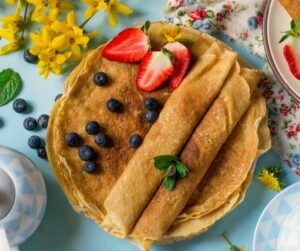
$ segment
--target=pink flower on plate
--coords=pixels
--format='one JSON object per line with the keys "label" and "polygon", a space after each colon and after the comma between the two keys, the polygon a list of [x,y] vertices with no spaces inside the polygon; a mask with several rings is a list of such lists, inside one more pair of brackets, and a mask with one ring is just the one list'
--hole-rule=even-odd
{"label": "pink flower on plate", "polygon": [[225,4],[225,8],[229,11],[233,10],[232,9],[232,6],[230,2],[228,2]]}
{"label": "pink flower on plate", "polygon": [[294,124],[290,124],[288,127],[289,132],[290,131],[294,131],[295,125]]}
{"label": "pink flower on plate", "polygon": [[222,22],[224,17],[224,14],[220,12],[221,13],[217,13],[216,22]]}
{"label": "pink flower on plate", "polygon": [[283,105],[285,106],[281,107],[279,111],[282,116],[288,116],[289,108],[291,108],[287,105]]}
{"label": "pink flower on plate", "polygon": [[280,96],[276,97],[275,101],[276,99],[276,104],[278,104],[282,103],[283,99],[284,101],[284,96]]}
{"label": "pink flower on plate", "polygon": [[287,136],[290,138],[296,136],[297,132],[295,131],[289,131],[288,133],[287,131]]}
{"label": "pink flower on plate", "polygon": [[300,125],[297,125],[296,130],[298,132],[300,132]]}
{"label": "pink flower on plate", "polygon": [[200,8],[200,9],[193,11],[190,12],[189,15],[190,18],[195,21],[196,20],[203,20],[206,16],[206,9],[204,8]]}
{"label": "pink flower on plate", "polygon": [[249,36],[249,32],[247,31],[242,34],[243,36],[243,40],[246,40]]}
{"label": "pink flower on plate", "polygon": [[267,99],[271,99],[273,97],[274,93],[274,92],[270,90],[266,90],[264,91],[263,92],[263,96]]}

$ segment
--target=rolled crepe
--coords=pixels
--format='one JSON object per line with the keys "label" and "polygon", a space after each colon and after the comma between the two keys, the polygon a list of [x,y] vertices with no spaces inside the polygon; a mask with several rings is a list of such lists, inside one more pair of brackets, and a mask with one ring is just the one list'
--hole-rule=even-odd
{"label": "rolled crepe", "polygon": [[164,107],[156,123],[152,126],[143,143],[135,153],[108,196],[104,204],[107,214],[103,223],[104,227],[114,231],[120,236],[126,236],[130,231],[160,185],[164,174],[155,168],[153,159],[157,156],[166,154],[177,155],[180,151],[206,111],[218,94],[222,87],[226,78],[236,61],[237,55],[232,52],[225,52],[222,56],[218,57],[214,54],[203,55],[197,64],[191,69],[183,82],[177,90],[173,92]]}
{"label": "rolled crepe", "polygon": [[295,20],[300,20],[300,0],[280,0],[280,2],[287,11],[291,17]]}
{"label": "rolled crepe", "polygon": [[189,170],[188,176],[183,179],[177,180],[174,190],[170,192],[162,185],[143,213],[136,225],[132,234],[140,238],[144,238],[152,240],[159,240],[167,231],[188,202],[222,146],[225,142],[242,116],[250,105],[252,92],[256,87],[259,78],[254,82],[247,83],[245,79],[239,75],[240,69],[237,62],[234,70],[226,82],[222,91],[204,117],[183,150],[180,157],[181,161],[186,164]]}

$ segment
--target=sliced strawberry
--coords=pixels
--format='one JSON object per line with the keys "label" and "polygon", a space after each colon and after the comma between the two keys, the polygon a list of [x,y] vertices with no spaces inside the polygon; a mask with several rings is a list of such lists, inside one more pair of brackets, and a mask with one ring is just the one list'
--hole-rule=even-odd
{"label": "sliced strawberry", "polygon": [[162,51],[152,51],[147,53],[147,54],[144,58],[141,63],[136,81],[137,88],[141,90],[149,92],[154,90],[161,86],[173,73],[174,69],[169,53],[166,53]]}
{"label": "sliced strawberry", "polygon": [[186,46],[178,42],[173,42],[175,43],[169,43],[164,46],[164,48],[165,48],[173,53],[174,57],[174,71],[172,75],[169,79],[168,82],[170,86],[174,89],[177,89],[181,83],[188,69],[190,64],[191,58],[190,52]]}
{"label": "sliced strawberry", "polygon": [[131,63],[141,61],[144,57],[150,48],[149,40],[147,36],[144,32],[137,28],[129,28],[124,30],[120,33],[108,43],[105,47],[102,52],[102,56],[108,60],[126,63]]}
{"label": "sliced strawberry", "polygon": [[299,80],[300,80],[300,64],[298,63],[297,62],[296,57],[294,53],[294,51],[291,45],[288,44],[284,46],[283,50],[286,61],[288,62],[289,68],[292,74]]}

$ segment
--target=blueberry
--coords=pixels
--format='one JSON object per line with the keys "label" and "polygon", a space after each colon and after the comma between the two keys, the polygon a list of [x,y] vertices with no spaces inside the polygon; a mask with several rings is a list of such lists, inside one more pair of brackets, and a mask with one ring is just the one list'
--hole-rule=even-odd
{"label": "blueberry", "polygon": [[145,118],[146,122],[151,124],[155,122],[157,119],[159,115],[157,111],[154,111],[150,110],[145,113]]}
{"label": "blueberry", "polygon": [[158,100],[152,97],[148,97],[150,98],[145,99],[144,104],[144,108],[147,110],[153,111],[154,110],[158,110],[160,108],[160,104]]}
{"label": "blueberry", "polygon": [[59,94],[55,97],[55,101],[59,100],[63,95],[62,93],[60,94]]}
{"label": "blueberry", "polygon": [[86,132],[91,135],[95,135],[99,133],[101,128],[100,129],[100,125],[95,121],[90,121],[92,122],[88,122],[86,126]]}
{"label": "blueberry", "polygon": [[96,163],[94,162],[89,161],[85,163],[84,166],[84,171],[88,173],[94,173],[96,171],[97,167]]}
{"label": "blueberry", "polygon": [[129,145],[133,148],[137,148],[142,144],[143,140],[143,139],[140,135],[136,134],[135,134],[131,136],[129,140]]}
{"label": "blueberry", "polygon": [[32,54],[31,54],[29,49],[27,49],[26,51],[25,49],[23,56],[25,61],[29,63],[33,64],[37,63],[38,59],[38,57]]}
{"label": "blueberry", "polygon": [[114,113],[118,113],[122,111],[123,107],[122,103],[120,102],[116,99],[113,98],[107,101],[107,108],[110,112]]}
{"label": "blueberry", "polygon": [[28,144],[30,148],[36,149],[40,148],[41,144],[41,140],[39,136],[33,135],[35,136],[31,136],[28,140]]}
{"label": "blueberry", "polygon": [[37,151],[38,156],[43,159],[47,159],[47,153],[45,148],[43,146],[41,149],[40,147]]}
{"label": "blueberry", "polygon": [[13,103],[13,108],[15,112],[20,113],[24,112],[26,110],[27,106],[27,104],[25,100],[20,98],[18,99],[16,99]]}
{"label": "blueberry", "polygon": [[90,161],[96,158],[96,154],[94,150],[91,146],[86,145],[84,146],[83,146],[79,148],[79,153],[78,151],[80,159],[84,161]]}
{"label": "blueberry", "polygon": [[71,147],[76,147],[80,146],[81,140],[80,136],[76,133],[72,132],[70,134],[69,132],[66,136],[65,140],[67,145]]}
{"label": "blueberry", "polygon": [[95,138],[95,142],[98,146],[103,147],[107,147],[109,144],[109,138],[106,134],[102,133],[98,133],[100,134],[97,134]]}
{"label": "blueberry", "polygon": [[94,83],[98,86],[103,86],[107,84],[108,83],[108,79],[107,75],[103,72],[97,72],[94,76]]}
{"label": "blueberry", "polygon": [[29,117],[25,119],[23,123],[24,128],[28,130],[34,130],[37,125],[37,121],[33,118],[31,117]]}
{"label": "blueberry", "polygon": [[47,128],[48,126],[49,116],[45,114],[41,115],[38,119],[38,124],[40,128]]}

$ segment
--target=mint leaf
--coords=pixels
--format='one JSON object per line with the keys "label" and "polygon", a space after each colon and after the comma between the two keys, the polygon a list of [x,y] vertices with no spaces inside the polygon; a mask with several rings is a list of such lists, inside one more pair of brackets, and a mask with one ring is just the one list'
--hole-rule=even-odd
{"label": "mint leaf", "polygon": [[186,176],[188,172],[188,168],[182,163],[178,161],[176,161],[176,167],[177,173],[180,178],[182,178],[186,177]]}
{"label": "mint leaf", "polygon": [[169,191],[172,191],[174,188],[176,179],[176,175],[172,175],[174,176],[168,176],[164,178],[164,184],[165,188]]}
{"label": "mint leaf", "polygon": [[7,69],[0,72],[0,106],[2,106],[6,104],[11,100],[13,99],[20,89],[21,87],[22,82],[18,73],[15,72],[11,69]]}
{"label": "mint leaf", "polygon": [[162,156],[158,156],[154,158],[154,165],[157,169],[161,170],[165,170],[171,165],[173,161],[177,160],[177,156],[169,155],[160,155]]}

